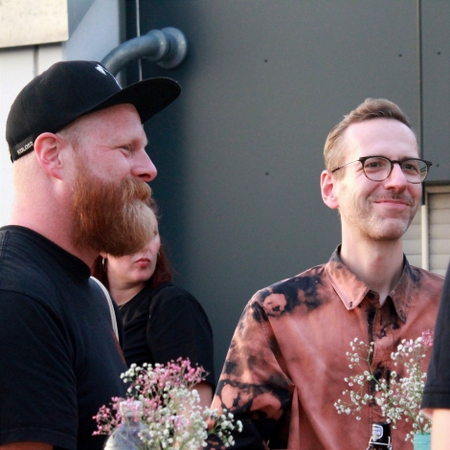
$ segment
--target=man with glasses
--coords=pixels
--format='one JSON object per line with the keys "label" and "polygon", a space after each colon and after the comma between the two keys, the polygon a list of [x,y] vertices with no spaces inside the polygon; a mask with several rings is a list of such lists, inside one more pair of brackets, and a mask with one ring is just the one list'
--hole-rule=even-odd
{"label": "man with glasses", "polygon": [[[380,406],[370,400],[356,416],[338,413],[335,403],[340,399],[350,403],[350,397],[342,394],[349,387],[346,380],[368,368],[362,359],[351,368],[346,355],[353,341],[374,345],[370,360],[371,367],[377,378],[389,380],[391,372],[396,370],[401,377],[403,368],[394,366],[390,356],[402,339],[415,339],[428,330],[433,330],[443,281],[442,277],[409,265],[402,251],[402,239],[421,203],[423,182],[426,178],[431,163],[420,158],[417,139],[407,118],[397,105],[384,99],[368,99],[349,114],[329,133],[324,149],[325,169],[321,175],[322,198],[327,206],[340,212],[342,231],[342,241],[327,263],[258,291],[247,304],[235,332],[218,384],[212,407],[229,409],[244,424],[243,432],[235,435],[235,449],[280,449],[305,450],[366,449],[371,436],[372,423],[386,422]],[[401,420],[391,432],[393,449],[413,448],[411,443],[404,443],[412,423]],[[366,381],[353,389],[363,394],[376,394],[375,383]],[[211,448],[221,448],[221,443],[210,441]]]}

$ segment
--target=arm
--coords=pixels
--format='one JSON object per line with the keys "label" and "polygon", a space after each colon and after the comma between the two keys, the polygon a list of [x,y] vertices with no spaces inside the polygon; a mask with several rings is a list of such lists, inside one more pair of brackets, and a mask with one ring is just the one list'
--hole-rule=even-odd
{"label": "arm", "polygon": [[431,450],[450,450],[450,409],[436,409],[431,411],[433,422],[431,434]]}
{"label": "arm", "polygon": [[198,391],[200,398],[200,404],[203,408],[208,407],[210,406],[212,399],[213,390],[212,385],[207,382],[202,382],[198,384],[192,388]]}
{"label": "arm", "polygon": [[0,450],[53,450],[53,445],[45,443],[33,442],[18,442],[16,443],[7,444],[3,445],[0,445]]}
{"label": "arm", "polygon": [[[199,405],[201,406],[202,410],[210,406],[212,398],[212,387],[209,383],[205,382],[201,382],[193,387],[192,390],[196,390],[198,392],[200,399]],[[190,416],[191,408],[189,404],[185,404],[185,410],[183,414],[188,420]]]}
{"label": "arm", "polygon": [[[287,442],[287,435],[280,431],[280,426],[289,408],[293,386],[290,380],[281,368],[275,353],[281,356],[278,350],[277,342],[266,314],[258,302],[251,300],[245,309],[236,328],[211,407],[222,412],[224,408],[233,413],[235,419],[243,422],[243,432],[233,434],[235,441],[234,449],[249,449],[257,450],[268,449],[267,444],[269,440],[277,442],[277,448],[286,448]],[[222,449],[212,436],[209,440],[209,448]]]}
{"label": "arm", "polygon": [[431,359],[428,367],[427,376],[421,407],[424,414],[432,419],[432,450],[450,449],[450,377],[450,359],[449,355],[450,339],[450,263],[449,263],[443,288],[437,318]]}

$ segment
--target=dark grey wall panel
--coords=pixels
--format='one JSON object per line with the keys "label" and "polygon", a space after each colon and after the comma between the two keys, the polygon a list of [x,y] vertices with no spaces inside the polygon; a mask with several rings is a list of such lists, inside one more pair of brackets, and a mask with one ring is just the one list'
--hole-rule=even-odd
{"label": "dark grey wall panel", "polygon": [[434,163],[429,180],[439,182],[448,181],[450,177],[450,0],[422,0],[422,12],[421,16],[422,28],[423,103],[423,152],[425,157]]}
{"label": "dark grey wall panel", "polygon": [[[221,367],[230,338],[243,307],[255,290],[327,260],[340,240],[339,217],[322,203],[318,179],[323,168],[322,151],[326,135],[332,126],[367,97],[386,97],[400,104],[418,129],[419,111],[417,4],[411,0],[206,0],[141,0],[141,32],[168,26],[178,27],[188,35],[191,48],[189,58],[183,66],[169,73],[150,63],[143,62],[144,76],[174,76],[183,86],[182,98],[147,125],[150,141],[149,151],[159,170],[159,176],[152,185],[162,213],[161,233],[168,243],[179,283],[195,294],[205,307],[214,327],[217,369]],[[133,10],[129,5],[129,37],[134,37]],[[135,79],[136,69],[129,69],[129,81]]]}

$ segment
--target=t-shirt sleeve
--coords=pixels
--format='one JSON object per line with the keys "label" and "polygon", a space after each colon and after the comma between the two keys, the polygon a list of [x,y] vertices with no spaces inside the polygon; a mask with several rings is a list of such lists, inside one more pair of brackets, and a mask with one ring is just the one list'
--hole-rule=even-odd
{"label": "t-shirt sleeve", "polygon": [[147,328],[147,341],[155,362],[164,363],[181,357],[190,359],[192,365],[198,365],[203,367],[207,373],[206,381],[215,386],[213,359],[213,339],[211,326],[204,310],[198,301],[189,293],[174,286],[163,289],[152,309]]}
{"label": "t-shirt sleeve", "polygon": [[427,379],[422,404],[422,408],[450,408],[450,264],[449,264],[441,297],[435,332],[432,357],[430,363],[427,374]]}
{"label": "t-shirt sleeve", "polygon": [[64,328],[53,312],[38,301],[25,295],[9,291],[0,291],[0,298],[0,444],[22,441],[46,442],[62,448],[76,449],[77,411],[76,382],[70,360],[74,350],[70,348],[70,339],[64,332]]}

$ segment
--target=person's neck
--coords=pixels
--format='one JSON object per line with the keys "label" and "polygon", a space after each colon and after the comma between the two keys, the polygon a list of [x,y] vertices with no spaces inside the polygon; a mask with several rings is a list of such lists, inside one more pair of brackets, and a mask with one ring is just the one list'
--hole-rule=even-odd
{"label": "person's neck", "polygon": [[72,217],[69,213],[71,206],[71,193],[60,193],[60,195],[56,195],[55,191],[48,186],[41,183],[32,193],[27,196],[21,191],[16,193],[16,197],[13,206],[10,220],[8,224],[22,226],[30,229],[42,235],[62,248],[80,259],[90,267],[98,254],[98,252],[88,247],[75,246],[72,239],[72,231],[73,221]]}
{"label": "person's neck", "polygon": [[68,252],[77,257],[90,267],[98,254],[98,252],[88,247],[84,248],[77,247],[73,245],[69,231],[68,231],[70,224],[64,225],[64,219],[59,220],[57,219],[50,221],[46,220],[42,220],[38,217],[31,218],[26,216],[13,215],[8,224],[20,226],[30,229],[40,234]]}
{"label": "person's neck", "polygon": [[119,306],[123,305],[128,302],[133,298],[145,287],[145,283],[141,282],[137,283],[118,283],[113,280],[109,280],[109,290],[111,295],[115,301]]}
{"label": "person's neck", "polygon": [[345,265],[362,281],[371,289],[380,295],[380,302],[383,303],[386,298],[398,283],[402,275],[404,262],[402,244],[401,240],[391,241],[368,241],[350,242],[343,239],[340,256]]}

